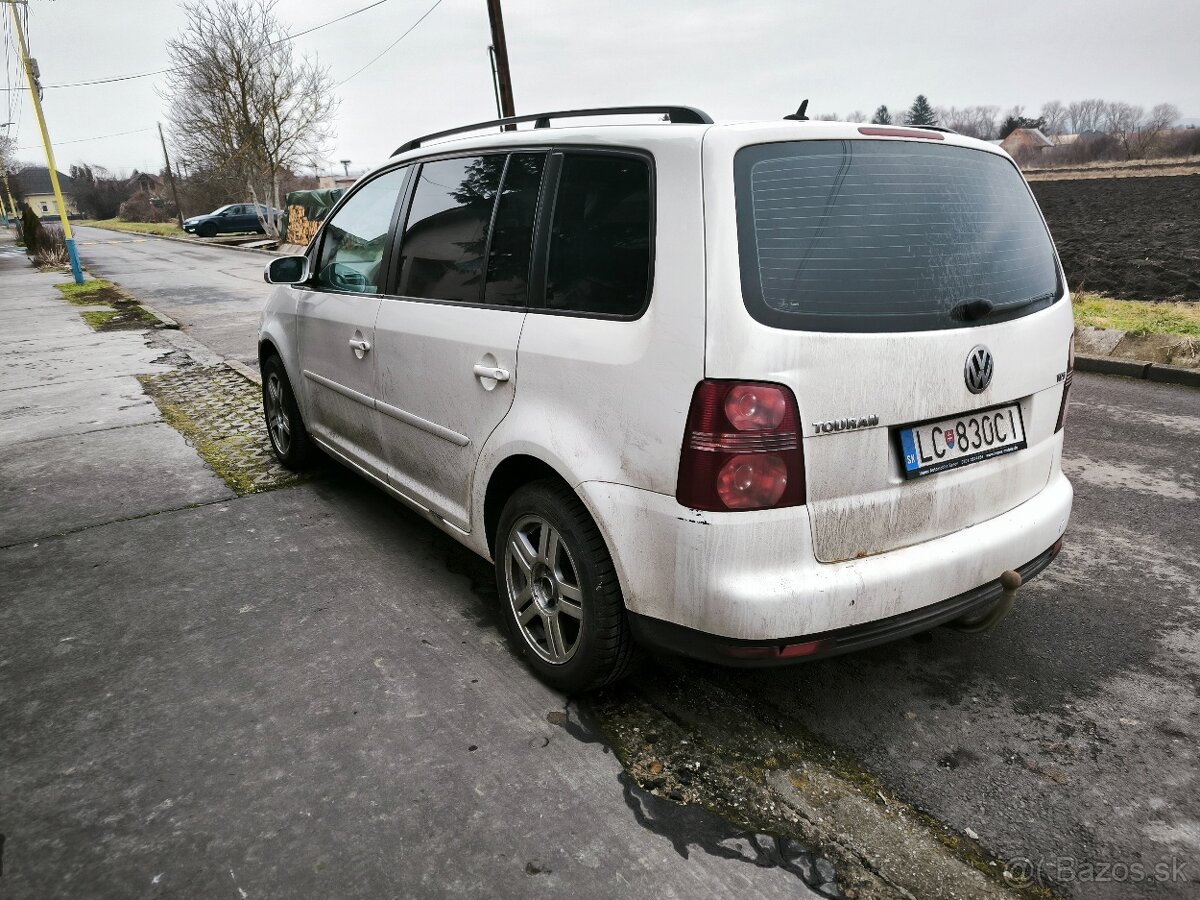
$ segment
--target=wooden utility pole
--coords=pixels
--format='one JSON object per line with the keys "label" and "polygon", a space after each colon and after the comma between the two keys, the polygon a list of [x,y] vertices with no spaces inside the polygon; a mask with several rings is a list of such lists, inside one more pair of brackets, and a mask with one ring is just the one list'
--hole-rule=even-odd
{"label": "wooden utility pole", "polygon": [[[515,116],[515,110],[500,0],[487,0],[494,52],[496,61],[497,79],[499,87],[501,113],[504,118]],[[515,130],[515,126],[509,125],[506,130]]]}
{"label": "wooden utility pole", "polygon": [[184,217],[177,193],[177,188],[163,134],[161,123],[157,123],[168,179],[170,184],[173,198],[176,205],[180,228],[183,228]]}
{"label": "wooden utility pole", "polygon": [[76,284],[82,284],[84,280],[69,219],[56,170],[56,164],[41,104],[41,87],[39,82],[36,62],[30,58],[20,16],[17,9],[18,2],[24,4],[25,0],[2,0],[10,7],[21,60],[26,76],[36,117],[45,149],[49,176],[56,200],[73,277]]}

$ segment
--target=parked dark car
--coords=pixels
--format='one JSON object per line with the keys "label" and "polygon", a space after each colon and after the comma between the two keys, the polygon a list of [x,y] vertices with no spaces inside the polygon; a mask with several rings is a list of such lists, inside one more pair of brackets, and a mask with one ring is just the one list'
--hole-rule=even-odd
{"label": "parked dark car", "polygon": [[[259,218],[268,219],[272,213],[266,205],[260,205],[257,213],[254,204],[234,204],[221,207],[208,214],[189,218],[183,222],[185,232],[197,234],[202,237],[212,237],[219,234],[242,233],[265,233]],[[280,214],[276,209],[273,213],[276,223]]]}

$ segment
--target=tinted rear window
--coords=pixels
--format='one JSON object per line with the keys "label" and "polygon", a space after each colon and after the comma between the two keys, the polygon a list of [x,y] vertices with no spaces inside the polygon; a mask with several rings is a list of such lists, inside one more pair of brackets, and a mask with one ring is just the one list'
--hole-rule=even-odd
{"label": "tinted rear window", "polygon": [[605,154],[567,153],[564,158],[553,212],[544,302],[547,309],[611,316],[636,317],[646,305],[651,275],[651,234],[650,169],[644,159]]}
{"label": "tinted rear window", "polygon": [[[1047,230],[1019,172],[1002,156],[965,148],[905,141],[827,140],[756,145],[740,150],[734,162],[743,295],[750,314],[768,325],[807,330],[856,332],[926,330],[995,322],[1032,312],[1054,303],[1060,293],[1055,256]],[[962,317],[962,303],[980,299],[992,301],[993,313],[969,322]]]}

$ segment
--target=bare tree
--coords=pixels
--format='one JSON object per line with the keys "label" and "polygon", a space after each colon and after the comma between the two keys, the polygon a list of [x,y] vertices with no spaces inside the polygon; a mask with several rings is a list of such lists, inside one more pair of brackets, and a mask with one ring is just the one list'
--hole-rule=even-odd
{"label": "bare tree", "polygon": [[1131,159],[1135,149],[1137,128],[1143,117],[1143,108],[1119,101],[1105,102],[1102,113],[1102,122],[1104,131],[1118,142],[1126,159]]}
{"label": "bare tree", "polygon": [[1147,158],[1155,154],[1164,132],[1170,130],[1179,119],[1179,109],[1171,103],[1156,104],[1146,116],[1140,116],[1128,140],[1127,151],[1132,158]]}
{"label": "bare tree", "polygon": [[847,116],[846,121],[854,123],[861,123],[867,121],[867,116],[862,110],[855,110]]}
{"label": "bare tree", "polygon": [[1043,104],[1040,117],[1044,122],[1043,131],[1048,136],[1052,137],[1064,134],[1068,118],[1068,111],[1059,100],[1053,100]]}
{"label": "bare tree", "polygon": [[1083,100],[1071,102],[1066,109],[1067,119],[1072,133],[1079,134],[1089,132],[1100,131],[1102,127],[1103,113],[1105,102],[1098,99]]}
{"label": "bare tree", "polygon": [[[185,0],[183,7],[189,24],[166,45],[172,64],[167,91],[171,138],[184,168],[217,179],[227,179],[244,186],[256,206],[267,200],[276,209],[281,207],[280,184],[282,177],[301,165],[323,155],[332,136],[331,121],[337,107],[328,70],[308,58],[298,59],[274,10],[278,0]],[[262,223],[269,234],[279,234],[273,215]]]}

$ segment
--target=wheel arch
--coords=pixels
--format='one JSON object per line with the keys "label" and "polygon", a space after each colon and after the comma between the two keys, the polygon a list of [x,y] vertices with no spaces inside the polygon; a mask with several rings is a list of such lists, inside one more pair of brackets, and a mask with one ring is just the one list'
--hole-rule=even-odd
{"label": "wheel arch", "polygon": [[518,453],[505,458],[493,469],[488,479],[483,502],[483,524],[487,551],[494,556],[496,533],[503,509],[509,498],[524,485],[543,479],[555,479],[575,492],[569,481],[550,464],[539,458],[528,454]]}

